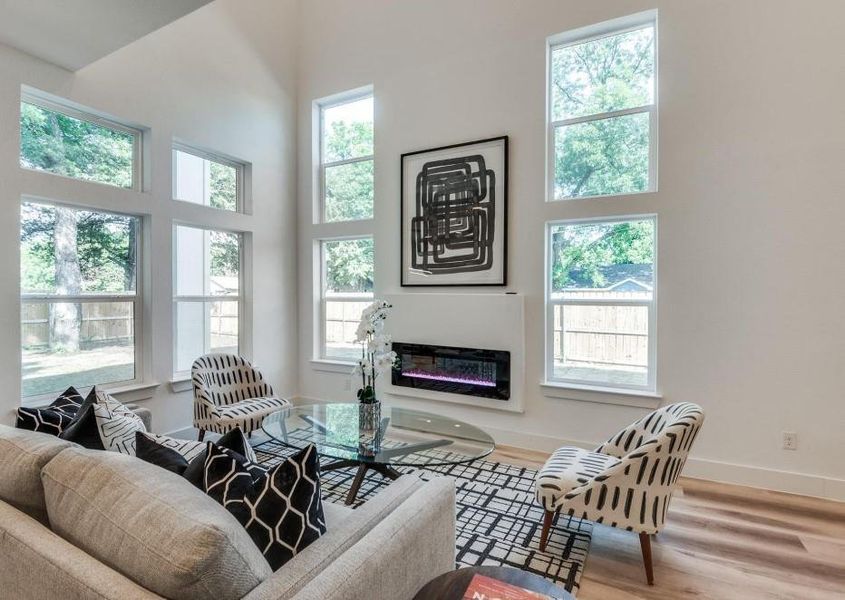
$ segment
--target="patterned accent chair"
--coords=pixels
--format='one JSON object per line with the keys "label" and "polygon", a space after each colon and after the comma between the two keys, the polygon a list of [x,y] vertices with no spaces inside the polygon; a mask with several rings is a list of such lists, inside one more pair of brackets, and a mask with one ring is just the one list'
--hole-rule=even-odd
{"label": "patterned accent chair", "polygon": [[288,400],[275,397],[272,387],[264,380],[262,374],[245,359],[236,355],[224,354],[208,354],[199,358],[193,363],[191,372],[194,395],[194,425],[199,431],[198,439],[202,441],[206,431],[224,434],[238,426],[246,435],[261,427],[264,417],[290,404]]}
{"label": "patterned accent chair", "polygon": [[580,518],[638,533],[649,586],[654,583],[650,537],[663,528],[669,503],[690,448],[704,420],[703,409],[693,403],[677,403],[658,409],[615,435],[592,452],[578,448],[565,447],[555,451],[537,475],[535,490],[537,500],[545,510],[539,550],[545,551],[551,526],[561,512]]}

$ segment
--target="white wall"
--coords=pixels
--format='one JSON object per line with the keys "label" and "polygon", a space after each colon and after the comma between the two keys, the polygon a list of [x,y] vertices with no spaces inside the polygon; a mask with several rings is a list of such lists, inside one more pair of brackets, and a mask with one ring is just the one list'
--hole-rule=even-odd
{"label": "white wall", "polygon": [[[172,331],[171,230],[174,220],[251,232],[254,276],[252,317],[248,317],[253,333],[252,356],[282,395],[296,392],[296,335],[295,186],[295,0],[252,0],[247,6],[235,0],[218,0],[74,74],[0,45],[0,257],[0,329],[0,363],[7,366],[0,371],[0,421],[10,422],[20,396],[19,310],[19,219],[21,195],[27,194],[65,202],[147,215],[151,337],[148,341],[151,380],[162,383],[153,398],[142,402],[154,412],[154,428],[160,432],[188,427],[191,421],[191,392],[173,393],[168,383],[173,374]],[[51,175],[22,171],[18,165],[20,87],[22,83],[150,128],[151,189],[143,194],[100,185],[64,180]],[[174,137],[252,163],[252,215],[236,215],[171,200],[171,144]]]}
{"label": "white wall", "polygon": [[[375,232],[377,293],[404,293],[399,284],[399,155],[404,152],[505,134],[510,135],[510,290],[526,296],[527,392],[522,416],[421,400],[410,405],[462,417],[490,430],[502,442],[549,449],[565,440],[594,444],[646,412],[641,408],[546,397],[538,384],[543,377],[543,226],[550,219],[656,212],[660,218],[658,357],[658,383],[665,402],[690,401],[703,405],[708,418],[687,473],[845,499],[845,411],[841,375],[845,349],[844,276],[845,123],[841,36],[845,5],[837,0],[804,2],[747,0],[617,0],[597,3],[583,0],[432,0],[408,2],[381,0],[311,0],[301,3],[298,103],[300,394],[307,399],[352,399],[345,376],[312,369],[312,233],[331,235],[332,227],[311,225],[312,100],[372,83],[375,91],[376,217],[370,226]],[[659,192],[631,197],[544,204],[545,104],[545,38],[552,34],[655,7],[659,9]],[[781,432],[798,432],[798,451],[781,450]]]}

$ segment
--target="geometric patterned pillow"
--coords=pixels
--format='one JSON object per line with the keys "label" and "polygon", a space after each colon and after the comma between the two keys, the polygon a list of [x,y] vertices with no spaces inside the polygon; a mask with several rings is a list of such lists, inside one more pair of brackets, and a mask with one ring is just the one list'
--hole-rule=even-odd
{"label": "geometric patterned pillow", "polygon": [[326,532],[326,528],[321,496],[318,454],[313,444],[268,470],[248,463],[231,450],[209,443],[205,463],[205,492],[226,508],[243,526],[274,571]]}
{"label": "geometric patterned pillow", "polygon": [[[256,467],[258,462],[255,453],[241,429],[236,427],[220,437],[214,444],[220,448],[224,448],[233,452],[233,456],[237,458],[249,469]],[[207,444],[204,444],[201,452],[197,457],[190,461],[187,467],[182,474],[186,479],[199,489],[204,490],[206,451]]]}
{"label": "geometric patterned pillow", "polygon": [[84,399],[72,385],[47,407],[39,408],[28,408],[22,407],[17,409],[16,428],[46,433],[58,436],[72,421],[77,414]]}
{"label": "geometric patterned pillow", "polygon": [[135,452],[135,435],[137,431],[146,432],[143,421],[127,407],[106,393],[98,393],[97,402],[93,408],[97,426],[104,449],[134,456]]}

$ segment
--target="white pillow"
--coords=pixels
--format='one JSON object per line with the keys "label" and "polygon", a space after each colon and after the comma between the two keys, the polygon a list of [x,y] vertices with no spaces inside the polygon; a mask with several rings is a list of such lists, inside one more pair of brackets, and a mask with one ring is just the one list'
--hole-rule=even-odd
{"label": "white pillow", "polygon": [[97,402],[93,407],[99,434],[105,450],[126,454],[134,456],[136,452],[135,443],[135,435],[137,431],[146,432],[143,421],[134,413],[123,404],[107,394],[98,391],[97,396]]}

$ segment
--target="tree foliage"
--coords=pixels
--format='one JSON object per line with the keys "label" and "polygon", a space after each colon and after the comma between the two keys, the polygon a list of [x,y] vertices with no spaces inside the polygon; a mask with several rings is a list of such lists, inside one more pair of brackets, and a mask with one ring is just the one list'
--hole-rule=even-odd
{"label": "tree foliage", "polygon": [[373,292],[373,266],[374,262],[373,249],[373,239],[360,239],[329,241],[324,243],[326,267],[326,285],[328,290],[336,292]]}
{"label": "tree foliage", "polygon": [[133,136],[127,133],[110,129],[90,122],[78,119],[31,104],[21,102],[21,166],[48,171],[56,174],[129,188],[132,184]]}
{"label": "tree foliage", "polygon": [[[649,105],[653,100],[654,74],[654,59],[653,28],[647,28],[561,48],[552,53],[552,112],[554,120],[563,120]],[[649,165],[649,113],[639,113],[557,127],[555,138],[555,197],[571,197],[638,192],[648,189]]]}
{"label": "tree foliage", "polygon": [[605,287],[607,283],[602,272],[602,267],[625,264],[644,265],[654,264],[654,223],[650,220],[611,223],[563,225],[554,229],[552,233],[553,254],[552,277],[552,287],[554,291],[561,291],[568,288],[583,287],[582,282],[587,281],[586,287],[598,288]]}
{"label": "tree foliage", "polygon": [[[374,176],[372,159],[327,168],[325,183],[325,217],[327,221],[337,221],[372,218],[373,212]],[[327,271],[327,284],[330,290],[354,292],[372,291],[374,278],[373,241],[369,240],[349,240],[327,243],[325,255]],[[324,150],[327,160],[340,160],[370,155],[373,150],[373,128],[371,122],[354,122],[334,121],[325,133]]]}

